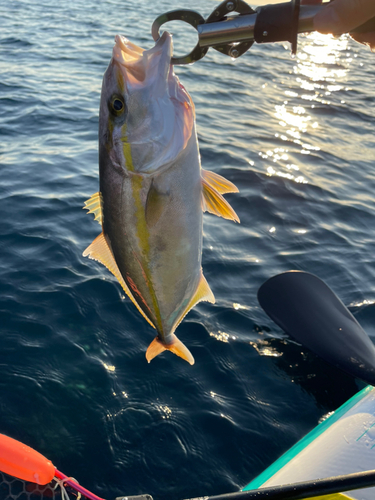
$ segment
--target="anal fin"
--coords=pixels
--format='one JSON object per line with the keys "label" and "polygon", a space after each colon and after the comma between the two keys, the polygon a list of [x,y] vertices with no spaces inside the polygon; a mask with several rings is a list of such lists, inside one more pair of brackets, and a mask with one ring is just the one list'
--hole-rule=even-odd
{"label": "anal fin", "polygon": [[195,363],[194,358],[186,346],[178,339],[176,335],[172,334],[171,339],[171,343],[165,344],[157,337],[152,341],[148,348],[146,352],[146,358],[149,363],[153,358],[157,356],[166,350],[168,350],[185,360],[192,365]]}
{"label": "anal fin", "polygon": [[218,191],[202,176],[202,207],[203,211],[207,211],[216,215],[224,218],[229,220],[233,220],[239,223],[240,220],[236,213],[230,205]]}
{"label": "anal fin", "polygon": [[90,259],[95,260],[101,263],[116,277],[126,294],[137,308],[140,313],[153,328],[155,327],[151,320],[146,315],[143,310],[139,306],[127,285],[118,267],[109,244],[104,234],[102,232],[86,249],[83,253],[84,257],[88,256]]}
{"label": "anal fin", "polygon": [[197,304],[202,301],[206,301],[211,303],[215,303],[215,298],[213,293],[207,281],[204,276],[202,270],[201,272],[199,283],[195,292],[186,307],[180,315],[177,320],[173,327],[173,331],[175,330],[189,311]]}
{"label": "anal fin", "polygon": [[83,209],[87,209],[89,213],[93,213],[95,216],[94,220],[97,220],[100,225],[102,225],[103,215],[103,200],[101,192],[98,192],[93,195],[89,199],[84,202],[84,206]]}

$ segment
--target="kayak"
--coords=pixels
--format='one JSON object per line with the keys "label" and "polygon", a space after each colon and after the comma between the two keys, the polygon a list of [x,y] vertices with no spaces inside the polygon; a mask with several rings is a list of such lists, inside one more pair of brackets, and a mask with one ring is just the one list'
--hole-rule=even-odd
{"label": "kayak", "polygon": [[[375,387],[367,386],[344,404],[303,438],[244,488],[243,491],[306,481],[370,470],[375,468]],[[332,500],[348,498],[358,500],[373,500],[375,496],[375,487],[319,497]]]}

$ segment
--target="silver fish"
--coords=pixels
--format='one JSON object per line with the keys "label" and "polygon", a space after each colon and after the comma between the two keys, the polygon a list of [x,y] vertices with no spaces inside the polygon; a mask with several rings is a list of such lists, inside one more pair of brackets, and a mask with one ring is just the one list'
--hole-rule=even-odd
{"label": "silver fish", "polygon": [[221,194],[238,191],[236,186],[217,174],[201,169],[195,122],[195,112],[192,100],[174,73],[170,63],[172,54],[172,37],[165,31],[152,50],[143,50],[122,36],[116,35],[112,57],[103,79],[99,120],[99,153],[100,191],[85,202],[85,207],[102,226],[102,232],[82,254],[100,262],[112,272],[141,314],[158,333],[146,351],[147,362],[165,350],[170,350],[193,365],[194,359],[187,347],[173,333],[190,309],[203,300],[214,303],[214,296],[203,275],[201,266],[202,244],[202,210],[239,222],[237,215]]}

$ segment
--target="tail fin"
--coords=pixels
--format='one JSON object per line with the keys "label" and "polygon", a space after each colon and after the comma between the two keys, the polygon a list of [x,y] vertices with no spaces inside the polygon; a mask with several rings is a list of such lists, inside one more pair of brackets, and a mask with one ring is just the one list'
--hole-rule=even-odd
{"label": "tail fin", "polygon": [[163,351],[168,350],[172,352],[178,356],[182,358],[192,365],[196,362],[195,361],[192,355],[185,345],[178,339],[176,335],[172,334],[172,342],[169,344],[165,344],[157,337],[152,341],[147,350],[146,354],[146,358],[149,363],[154,357],[155,357],[162,353]]}

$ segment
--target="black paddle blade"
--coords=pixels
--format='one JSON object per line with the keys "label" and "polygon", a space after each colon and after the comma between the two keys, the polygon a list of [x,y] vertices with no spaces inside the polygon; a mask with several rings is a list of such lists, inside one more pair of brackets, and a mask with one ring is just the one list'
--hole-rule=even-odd
{"label": "black paddle blade", "polygon": [[261,306],[274,322],[293,338],[311,350],[326,361],[371,385],[375,385],[375,347],[370,339],[353,316],[331,289],[320,279],[315,275],[299,271],[290,271],[275,276],[266,281],[258,291],[258,300]]}

